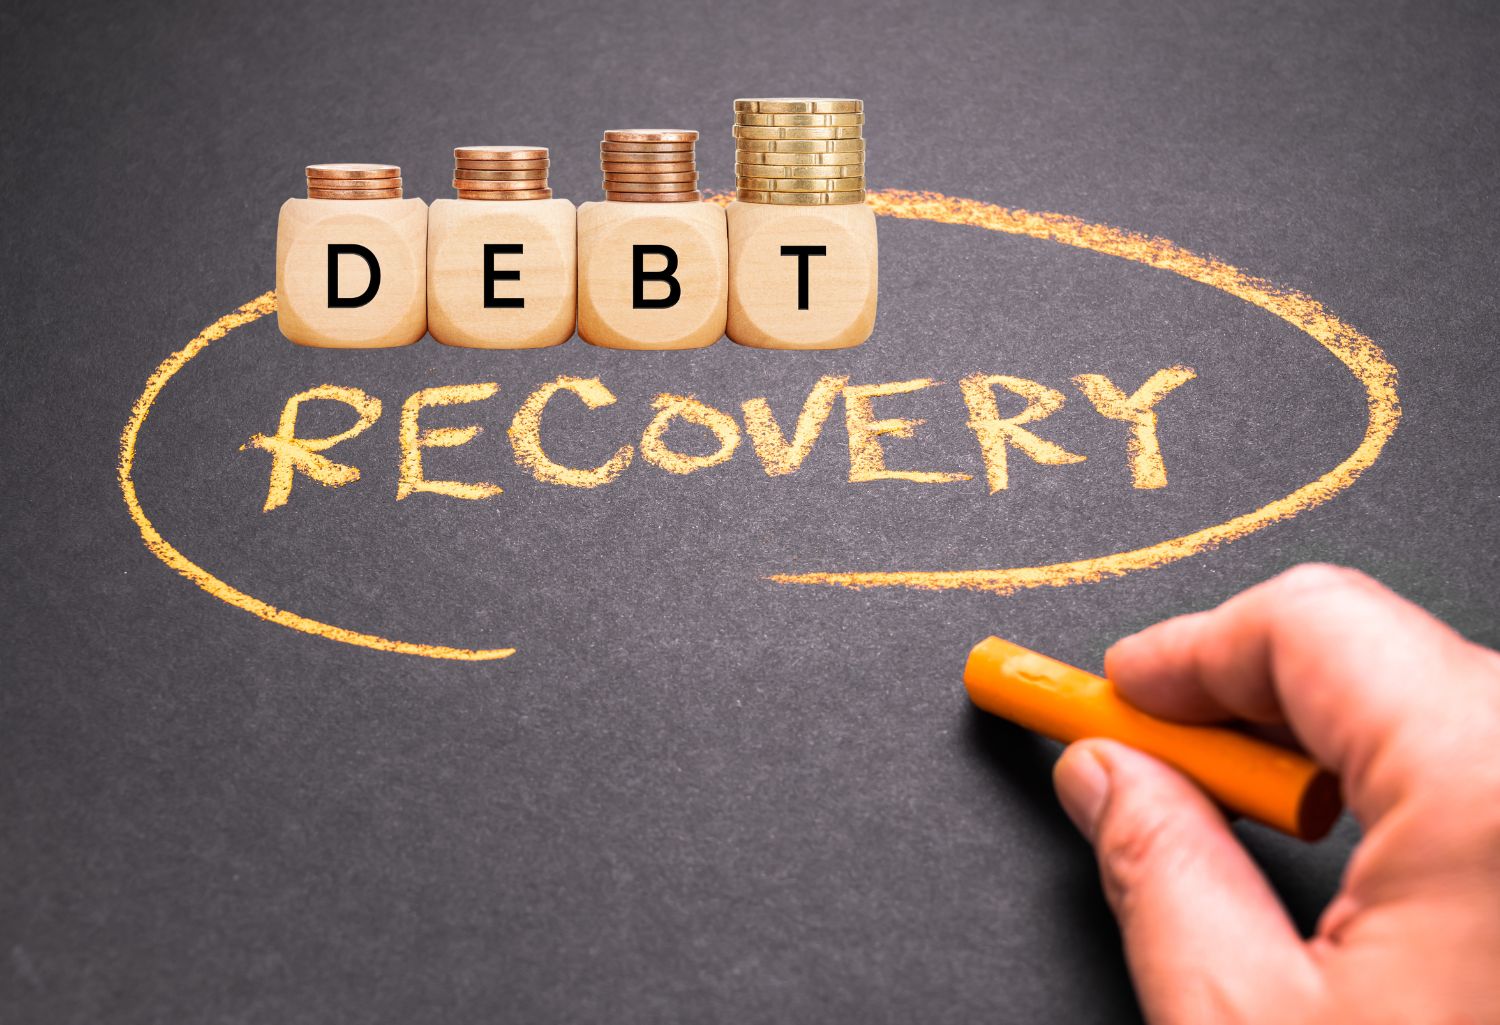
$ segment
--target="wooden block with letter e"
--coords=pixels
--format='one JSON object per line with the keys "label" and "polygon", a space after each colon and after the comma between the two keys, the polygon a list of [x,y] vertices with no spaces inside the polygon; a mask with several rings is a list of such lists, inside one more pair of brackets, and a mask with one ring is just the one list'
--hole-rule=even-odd
{"label": "wooden block with letter e", "polygon": [[436,340],[449,345],[496,349],[536,348],[559,344],[571,338],[576,320],[576,209],[567,199],[553,199],[547,181],[548,149],[540,147],[472,146],[455,149],[454,186],[461,198],[436,200],[430,208],[428,242],[428,328]]}

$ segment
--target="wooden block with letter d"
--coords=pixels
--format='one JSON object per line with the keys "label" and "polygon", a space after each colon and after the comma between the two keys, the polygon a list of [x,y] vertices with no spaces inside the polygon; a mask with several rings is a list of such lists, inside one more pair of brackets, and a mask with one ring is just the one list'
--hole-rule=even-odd
{"label": "wooden block with letter d", "polygon": [[308,199],[292,198],[282,206],[278,226],[276,276],[279,328],[288,339],[303,345],[332,348],[384,348],[416,343],[426,333],[426,259],[428,212],[423,200],[403,198],[399,168],[390,165],[334,164],[308,167]]}

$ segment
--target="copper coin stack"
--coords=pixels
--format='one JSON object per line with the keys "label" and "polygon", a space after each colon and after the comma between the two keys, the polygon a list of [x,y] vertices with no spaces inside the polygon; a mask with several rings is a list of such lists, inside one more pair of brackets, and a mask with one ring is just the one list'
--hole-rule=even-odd
{"label": "copper coin stack", "polygon": [[699,132],[692,130],[606,130],[601,145],[601,165],[603,172],[603,186],[607,200],[626,202],[692,202],[702,200],[697,185],[695,146]]}
{"label": "copper coin stack", "polygon": [[306,168],[308,198],[341,200],[346,199],[368,200],[381,199],[400,199],[403,195],[401,172],[399,167],[394,165],[353,163],[310,164]]}
{"label": "copper coin stack", "polygon": [[496,200],[534,200],[552,198],[552,191],[548,186],[549,150],[543,147],[503,146],[465,146],[455,148],[455,166],[453,184],[459,199]]}
{"label": "copper coin stack", "polygon": [[865,198],[865,144],[862,134],[864,117],[861,100],[826,98],[736,99],[733,134],[736,140],[737,201],[778,205],[837,205],[862,203]]}

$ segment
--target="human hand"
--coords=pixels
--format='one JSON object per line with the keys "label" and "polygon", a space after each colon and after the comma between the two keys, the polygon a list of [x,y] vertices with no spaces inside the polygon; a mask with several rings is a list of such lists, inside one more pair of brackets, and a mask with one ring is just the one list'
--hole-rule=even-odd
{"label": "human hand", "polygon": [[1357,571],[1308,564],[1250,589],[1215,609],[1167,620],[1116,643],[1106,655],[1106,673],[1132,705],[1164,718],[1193,722],[1233,720],[1287,728],[1316,761],[1341,775],[1346,802],[1365,832],[1312,939],[1303,941],[1259,870],[1233,836],[1216,806],[1185,777],[1149,756],[1108,740],[1084,740],[1069,746],[1053,771],[1056,788],[1067,813],[1096,847],[1105,891],[1122,930],[1129,965],[1145,1015],[1155,1025],[1250,1022],[1500,1023],[1500,654],[1470,643],[1430,615]]}

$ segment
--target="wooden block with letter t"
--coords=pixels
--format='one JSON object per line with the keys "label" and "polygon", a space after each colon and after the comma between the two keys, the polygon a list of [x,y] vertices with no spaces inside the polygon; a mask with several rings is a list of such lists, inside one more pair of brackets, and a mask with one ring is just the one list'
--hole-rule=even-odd
{"label": "wooden block with letter t", "polygon": [[426,270],[428,211],[423,200],[402,198],[398,168],[391,165],[314,165],[308,168],[309,199],[290,198],[281,209],[278,226],[276,273],[278,325],[286,338],[303,345],[332,348],[379,348],[406,345],[422,339],[427,327]]}
{"label": "wooden block with letter t", "polygon": [[732,341],[748,346],[777,349],[830,349],[857,346],[873,332],[877,304],[878,264],[876,224],[873,211],[863,203],[819,206],[783,206],[737,201],[727,205],[730,263],[730,277],[727,332]]}
{"label": "wooden block with letter t", "polygon": [[727,238],[723,208],[700,202],[604,202],[584,203],[579,211],[579,335],[590,343],[611,348],[668,350],[704,347],[718,340],[725,331],[728,278]]}

